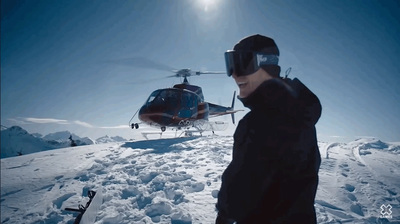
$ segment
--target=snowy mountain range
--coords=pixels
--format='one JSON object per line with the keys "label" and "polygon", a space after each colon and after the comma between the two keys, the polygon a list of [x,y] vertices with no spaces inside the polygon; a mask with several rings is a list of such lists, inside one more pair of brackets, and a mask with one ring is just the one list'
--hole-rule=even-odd
{"label": "snowy mountain range", "polygon": [[71,133],[68,131],[60,131],[62,132],[57,132],[48,134],[43,137],[44,140],[52,141],[63,142],[67,140],[69,140],[70,136],[75,141],[81,142],[82,143],[77,145],[86,145],[95,144],[95,141],[87,137],[82,138],[78,136],[73,133]]}
{"label": "snowy mountain range", "polygon": [[37,133],[30,134],[25,130],[18,126],[14,126],[9,128],[2,128],[1,133],[1,158],[4,158],[27,154],[54,149],[70,147],[71,145],[71,140],[68,138],[72,137],[72,139],[77,146],[89,145],[103,143],[113,142],[126,141],[124,138],[117,136],[113,137],[105,136],[99,138],[95,140],[93,140],[87,137],[82,138],[68,131],[57,132],[55,133],[51,133],[42,137],[42,135]]}
{"label": "snowy mountain range", "polygon": [[111,137],[110,138],[107,134],[106,136],[101,137],[97,139],[96,138],[96,143],[98,144],[103,143],[118,142],[120,142],[127,141],[127,140],[119,136]]}
{"label": "snowy mountain range", "polygon": [[[10,158],[1,159],[1,224],[21,224],[47,223],[72,224],[77,214],[65,211],[65,208],[75,208],[87,202],[87,190],[102,189],[103,199],[95,224],[157,223],[161,224],[174,223],[179,224],[215,223],[216,214],[215,205],[221,184],[221,176],[231,160],[233,140],[232,136],[211,136],[118,142],[52,150]],[[319,172],[319,184],[314,204],[319,224],[346,223],[366,224],[381,223],[400,223],[400,143],[383,142],[376,139],[359,139],[348,143],[320,142],[321,164]]]}

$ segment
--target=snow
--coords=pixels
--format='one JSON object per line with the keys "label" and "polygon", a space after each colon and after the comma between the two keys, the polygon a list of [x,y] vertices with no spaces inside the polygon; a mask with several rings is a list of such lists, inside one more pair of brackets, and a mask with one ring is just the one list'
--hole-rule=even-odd
{"label": "snow", "polygon": [[[65,211],[66,207],[75,208],[87,202],[87,190],[103,188],[103,203],[97,216],[96,224],[141,223],[214,223],[216,215],[215,208],[222,173],[231,160],[233,139],[231,136],[212,136],[116,142],[83,146],[45,151],[20,156],[1,159],[1,223],[73,223],[76,213]],[[319,223],[395,223],[400,221],[400,154],[400,143],[385,143],[375,139],[361,139],[348,143],[319,142],[322,161],[319,175],[320,179],[315,206]],[[381,209],[381,205],[392,207],[391,217]]]}
{"label": "snow", "polygon": [[318,214],[318,221],[322,223],[338,222],[336,221],[355,223],[380,223],[381,219],[381,206],[391,204],[393,217],[386,220],[393,222],[400,220],[400,171],[398,168],[400,164],[399,145],[388,144],[374,139],[360,139],[346,144],[340,143],[320,143],[322,161],[319,176],[320,180],[317,194],[315,207]]}

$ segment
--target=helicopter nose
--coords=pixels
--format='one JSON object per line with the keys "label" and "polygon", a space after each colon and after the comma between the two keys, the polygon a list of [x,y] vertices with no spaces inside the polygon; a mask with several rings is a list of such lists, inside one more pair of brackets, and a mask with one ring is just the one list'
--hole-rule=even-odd
{"label": "helicopter nose", "polygon": [[145,121],[148,120],[148,111],[149,111],[147,106],[145,106],[147,105],[143,106],[140,108],[138,116],[141,121]]}
{"label": "helicopter nose", "polygon": [[151,123],[149,124],[155,123],[159,123],[160,117],[159,113],[158,112],[158,108],[155,108],[151,106],[145,105],[139,110],[139,114],[138,116],[140,120],[146,123]]}

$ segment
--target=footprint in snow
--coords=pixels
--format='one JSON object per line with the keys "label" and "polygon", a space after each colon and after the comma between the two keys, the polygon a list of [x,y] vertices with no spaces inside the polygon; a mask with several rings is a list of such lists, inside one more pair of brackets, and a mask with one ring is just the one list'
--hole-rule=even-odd
{"label": "footprint in snow", "polygon": [[54,184],[49,184],[51,185],[46,185],[37,189],[33,190],[33,192],[36,192],[47,189],[47,191],[51,191],[51,189],[56,185]]}
{"label": "footprint in snow", "polygon": [[361,216],[365,216],[364,215],[361,205],[358,203],[354,204],[353,203],[350,207],[350,210],[354,213],[355,213]]}
{"label": "footprint in snow", "polygon": [[188,183],[188,186],[185,186],[185,190],[187,193],[191,193],[203,191],[205,187],[205,184],[197,182],[198,183],[192,183],[189,185]]}
{"label": "footprint in snow", "polygon": [[350,170],[348,166],[349,165],[345,163],[338,166],[340,167],[342,171],[341,175],[345,176],[343,177],[348,177],[348,173]]}
{"label": "footprint in snow", "polygon": [[350,192],[354,192],[355,188],[355,187],[349,184],[345,184],[344,188],[348,191]]}
{"label": "footprint in snow", "polygon": [[347,197],[352,201],[357,201],[357,199],[355,195],[351,193],[347,194]]}
{"label": "footprint in snow", "polygon": [[55,180],[58,180],[64,177],[63,175],[59,175],[61,176],[57,176],[56,175]]}
{"label": "footprint in snow", "polygon": [[87,159],[90,158],[94,157],[94,152],[90,152],[92,153],[87,153],[85,158]]}
{"label": "footprint in snow", "polygon": [[73,179],[78,180],[82,182],[86,182],[89,181],[90,178],[89,175],[86,173],[83,172],[79,174]]}
{"label": "footprint in snow", "polygon": [[388,193],[391,195],[396,196],[397,194],[397,193],[391,190],[387,189]]}
{"label": "footprint in snow", "polygon": [[20,189],[18,190],[12,191],[1,195],[1,198],[3,198],[7,196],[15,194],[25,189]]}
{"label": "footprint in snow", "polygon": [[345,163],[338,166],[341,168],[343,168],[341,169],[347,172],[351,171],[350,170],[347,163]]}

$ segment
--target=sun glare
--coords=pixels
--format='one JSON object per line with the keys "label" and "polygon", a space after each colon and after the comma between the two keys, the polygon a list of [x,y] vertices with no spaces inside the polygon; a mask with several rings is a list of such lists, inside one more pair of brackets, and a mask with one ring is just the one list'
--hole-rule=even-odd
{"label": "sun glare", "polygon": [[206,12],[210,11],[216,8],[218,4],[219,0],[198,0],[198,3],[199,7],[200,7]]}

